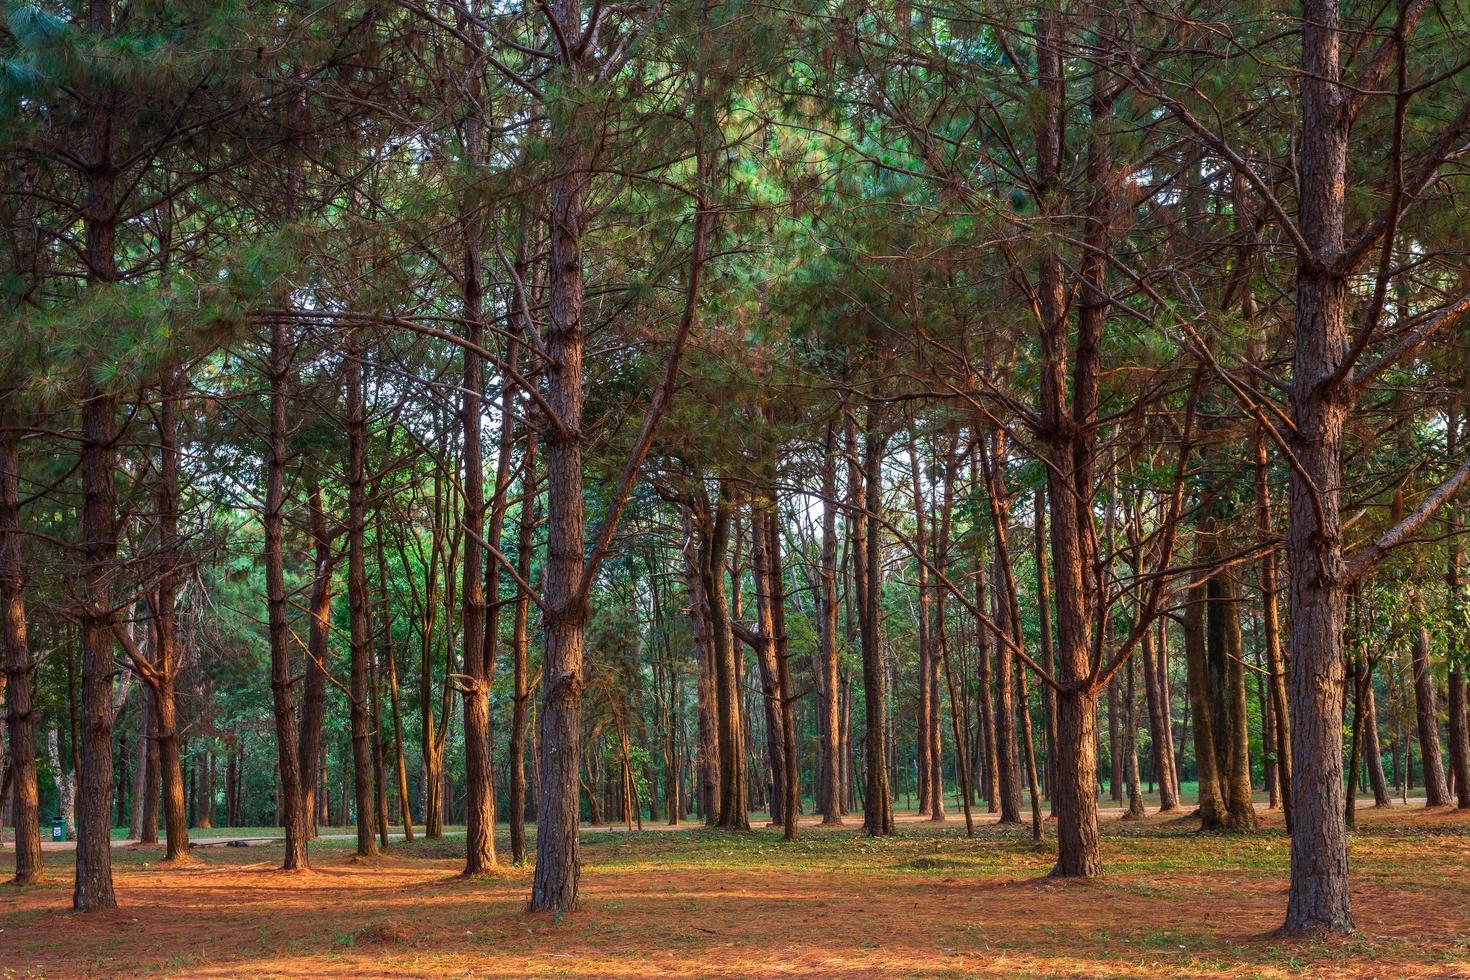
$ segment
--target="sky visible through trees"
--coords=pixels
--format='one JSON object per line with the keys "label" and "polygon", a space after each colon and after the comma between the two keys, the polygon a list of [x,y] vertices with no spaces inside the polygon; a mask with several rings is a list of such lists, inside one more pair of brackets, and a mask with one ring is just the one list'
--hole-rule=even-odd
{"label": "sky visible through trees", "polygon": [[[906,833],[913,816],[970,836],[991,819],[1029,832],[1058,879],[1108,872],[1101,812],[1194,814],[1202,831],[1290,835],[1284,935],[1349,933],[1356,923],[1348,855],[1359,796],[1470,809],[1462,491],[1470,479],[1470,268],[1464,244],[1470,123],[1470,9],[1460,2],[1339,3],[698,2],[7,0],[0,9],[0,565],[5,720],[0,825],[12,829],[18,885],[74,867],[72,909],[117,908],[113,837],[163,844],[165,868],[196,866],[200,828],[267,828],[286,869],[308,873],[327,828],[348,827],[364,861],[422,838],[461,845],[465,877],[531,864],[517,886],[532,913],[580,908],[583,825],[701,825],[738,835],[770,823],[787,843],[843,825],[875,839]],[[74,850],[42,853],[55,815]]]}

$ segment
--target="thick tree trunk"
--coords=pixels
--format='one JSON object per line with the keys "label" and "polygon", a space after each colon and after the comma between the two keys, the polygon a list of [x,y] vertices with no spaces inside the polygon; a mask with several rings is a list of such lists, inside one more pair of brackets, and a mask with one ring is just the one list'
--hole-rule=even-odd
{"label": "thick tree trunk", "polygon": [[[580,747],[586,596],[583,588],[585,503],[583,497],[582,438],[584,332],[582,314],[584,293],[581,239],[586,218],[583,200],[591,158],[576,109],[553,115],[550,189],[550,236],[546,381],[546,399],[556,419],[546,430],[547,488],[547,551],[543,567],[545,636],[542,713],[540,720],[537,855],[530,906],[533,911],[569,911],[576,908],[580,875],[579,798]],[[551,10],[562,37],[574,40],[582,36],[581,7],[575,0],[554,0]],[[583,68],[577,60],[563,60],[556,73],[573,86]]]}
{"label": "thick tree trunk", "polygon": [[1298,174],[1299,227],[1313,254],[1298,259],[1291,401],[1293,465],[1290,470],[1289,528],[1287,544],[1290,639],[1289,677],[1293,807],[1291,882],[1284,931],[1351,930],[1341,729],[1345,674],[1342,637],[1345,620],[1347,576],[1340,511],[1342,440],[1348,407],[1342,386],[1328,383],[1345,357],[1349,343],[1347,278],[1333,266],[1343,251],[1348,131],[1340,82],[1340,14],[1337,0],[1305,0],[1302,13],[1301,124]]}

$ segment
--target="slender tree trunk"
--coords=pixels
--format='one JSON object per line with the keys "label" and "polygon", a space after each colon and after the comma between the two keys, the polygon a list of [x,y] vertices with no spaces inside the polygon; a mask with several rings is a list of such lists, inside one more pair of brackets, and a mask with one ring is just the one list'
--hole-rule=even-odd
{"label": "slender tree trunk", "polygon": [[1202,829],[1211,830],[1222,827],[1226,811],[1218,771],[1218,754],[1213,726],[1213,713],[1210,709],[1206,661],[1205,612],[1207,585],[1202,581],[1188,591],[1184,620],[1186,664],[1198,786],[1198,805]]}
{"label": "slender tree trunk", "polygon": [[[490,769],[489,682],[490,665],[484,663],[487,641],[486,580],[492,573],[486,571],[484,467],[481,428],[483,405],[484,373],[482,356],[474,349],[463,350],[462,430],[463,558],[461,594],[462,674],[457,678],[462,700],[465,741],[466,813],[466,876],[484,873],[494,865],[493,812],[493,783]],[[463,299],[466,339],[475,349],[483,345],[481,261],[478,215],[472,212],[463,217],[464,243]],[[482,136],[473,122],[465,139],[476,144],[468,151],[477,159]]]}
{"label": "slender tree trunk", "polygon": [[[866,791],[864,801],[864,831],[871,836],[893,835],[894,828],[886,753],[887,710],[883,661],[879,635],[881,611],[881,556],[879,552],[879,528],[877,520],[864,516],[860,526],[861,534],[854,534],[854,558],[860,617],[866,726],[865,739]],[[855,508],[860,515],[870,508],[876,514],[881,505],[881,465],[885,440],[879,428],[876,409],[870,406],[865,419],[862,463],[862,472],[853,479]]]}
{"label": "slender tree trunk", "polygon": [[363,389],[360,336],[353,329],[345,359],[346,393],[348,521],[348,582],[350,653],[350,722],[358,856],[366,857],[378,855],[371,742],[371,697],[369,677],[372,657],[365,555],[366,503],[367,492],[365,466],[367,417]]}
{"label": "slender tree trunk", "polygon": [[310,834],[315,837],[317,820],[316,777],[321,750],[327,679],[327,664],[331,627],[335,554],[327,524],[320,485],[314,482],[309,487],[310,526],[314,549],[314,577],[310,603],[307,655],[300,714],[298,761],[304,810]]}
{"label": "slender tree trunk", "polygon": [[1438,707],[1434,680],[1430,659],[1430,642],[1427,629],[1420,627],[1413,637],[1411,659],[1414,677],[1416,720],[1425,785],[1426,807],[1447,806],[1450,802],[1438,731]]}
{"label": "slender tree trunk", "polygon": [[710,639],[714,669],[715,718],[719,755],[718,827],[735,830],[748,830],[746,739],[742,717],[737,655],[730,626],[730,606],[725,583],[725,560],[732,516],[732,499],[729,485],[722,480],[714,513],[702,545],[700,575],[709,615]]}
{"label": "slender tree trunk", "polygon": [[[1238,588],[1230,568],[1213,575],[1209,581],[1208,628],[1208,650],[1211,668],[1206,675],[1212,686],[1216,749],[1219,756],[1218,772],[1224,808],[1221,814],[1222,825],[1229,830],[1250,831],[1256,828],[1249,760],[1249,732],[1246,704],[1245,669],[1239,613]],[[1215,540],[1214,555],[1220,552],[1218,532],[1212,530],[1211,535]]]}
{"label": "slender tree trunk", "polygon": [[1136,658],[1131,658],[1124,668],[1126,675],[1123,745],[1125,755],[1127,799],[1126,819],[1141,819],[1145,813],[1140,783],[1137,744],[1137,669]]}
{"label": "slender tree trunk", "polygon": [[28,644],[24,593],[26,577],[22,558],[19,485],[20,469],[18,434],[14,428],[0,429],[0,603],[3,607],[0,636],[3,643],[12,817],[15,834],[15,885],[37,884],[43,872],[39,817],[39,797],[37,777],[36,714],[31,689],[33,666]]}
{"label": "slender tree trunk", "polygon": [[[1291,831],[1293,819],[1292,788],[1291,728],[1277,599],[1277,555],[1274,548],[1270,548],[1263,554],[1259,567],[1259,583],[1262,594],[1262,628],[1269,685],[1281,800],[1287,831]],[[1264,434],[1258,426],[1253,436],[1256,459],[1256,491],[1258,532],[1264,540],[1272,534],[1271,500],[1269,490],[1267,446]]]}
{"label": "slender tree trunk", "polygon": [[[1046,544],[1048,537],[1046,515],[1046,494],[1039,489],[1035,494],[1034,503],[1036,518],[1033,547],[1036,571],[1038,619],[1041,644],[1040,648],[1042,668],[1055,672],[1050,573],[1046,556]],[[1047,769],[1046,784],[1055,815],[1055,787],[1057,779],[1055,754],[1056,728],[1055,693],[1049,685],[1043,685],[1042,689],[1047,753]]]}
{"label": "slender tree trunk", "polygon": [[268,628],[271,658],[271,682],[281,797],[279,802],[285,833],[284,870],[298,870],[308,867],[307,845],[308,831],[301,790],[301,771],[298,764],[297,735],[291,693],[292,678],[288,605],[283,552],[285,492],[285,466],[288,458],[287,439],[288,429],[286,383],[291,361],[285,323],[278,319],[272,321],[269,360],[269,431],[267,439],[267,478],[264,519]]}
{"label": "slender tree trunk", "polygon": [[[526,861],[525,821],[526,799],[525,747],[527,727],[527,712],[531,695],[529,668],[529,614],[531,595],[523,588],[518,588],[513,614],[512,641],[513,702],[510,737],[508,749],[509,789],[508,800],[512,859],[518,866]],[[533,535],[537,513],[535,489],[535,430],[527,432],[527,441],[523,463],[524,486],[518,523],[517,550],[517,571],[523,581],[530,583]]]}
{"label": "slender tree trunk", "polygon": [[818,662],[824,695],[820,702],[819,727],[823,757],[823,779],[820,786],[819,809],[823,816],[823,826],[842,825],[843,793],[842,737],[839,714],[840,700],[837,579],[838,575],[836,515],[837,484],[836,473],[837,449],[837,423],[829,422],[826,430],[821,469],[822,497],[819,612],[820,620],[820,649]]}
{"label": "slender tree trunk", "polygon": [[930,663],[932,656],[932,643],[930,637],[931,616],[930,612],[931,598],[928,580],[927,546],[928,530],[926,523],[924,477],[917,441],[911,434],[908,443],[910,461],[915,528],[912,544],[917,555],[915,591],[917,600],[916,645],[918,677],[915,719],[917,750],[917,776],[918,812],[922,815],[931,813],[931,790],[929,784],[933,763],[931,718]]}
{"label": "slender tree trunk", "polygon": [[773,502],[766,526],[769,542],[766,549],[767,571],[769,577],[780,711],[783,772],[783,838],[788,841],[796,839],[800,809],[799,762],[797,755],[795,706],[796,697],[790,671],[790,659],[784,613],[785,601],[782,552],[778,511]]}
{"label": "slender tree trunk", "polygon": [[1143,659],[1143,668],[1146,708],[1148,715],[1154,771],[1159,789],[1161,813],[1172,812],[1180,808],[1172,774],[1169,753],[1172,738],[1171,727],[1166,716],[1158,678],[1158,669],[1153,640],[1153,629],[1142,638],[1139,656]]}

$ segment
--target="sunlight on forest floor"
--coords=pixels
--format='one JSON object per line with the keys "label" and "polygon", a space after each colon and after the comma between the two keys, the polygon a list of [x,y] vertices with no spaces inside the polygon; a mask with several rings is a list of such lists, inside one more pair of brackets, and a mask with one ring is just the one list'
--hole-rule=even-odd
{"label": "sunlight on forest floor", "polygon": [[495,878],[461,881],[455,840],[398,845],[382,859],[354,863],[350,841],[313,844],[314,871],[298,875],[277,872],[278,846],[200,849],[201,865],[183,870],[158,870],[159,848],[114,850],[119,911],[85,916],[69,913],[70,866],[51,856],[48,883],[29,889],[0,888],[0,967],[5,977],[135,976],[225,977],[258,976],[791,976],[1144,975],[1464,975],[1470,966],[1470,814],[1402,808],[1362,812],[1351,849],[1358,934],[1339,941],[1287,942],[1272,936],[1284,910],[1288,849],[1279,814],[1266,816],[1266,829],[1254,836],[1201,836],[1193,819],[1152,816],[1140,823],[1104,821],[1105,878],[1085,884],[1047,881],[1051,849],[1034,847],[1023,829],[982,826],[970,842],[956,816],[941,828],[906,823],[899,838],[869,841],[854,828],[808,832],[791,845],[770,828],[739,836],[711,832],[590,835],[584,848],[583,909],[561,918],[525,913],[530,870],[506,868]]}

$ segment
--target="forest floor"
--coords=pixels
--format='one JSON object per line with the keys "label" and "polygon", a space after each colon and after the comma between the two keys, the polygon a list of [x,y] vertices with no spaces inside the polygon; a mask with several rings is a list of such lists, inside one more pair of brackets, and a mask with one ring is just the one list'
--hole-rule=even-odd
{"label": "forest floor", "polygon": [[678,834],[589,833],[584,840],[583,908],[564,917],[526,914],[530,869],[509,867],[488,878],[460,880],[460,845],[454,840],[395,845],[387,856],[359,862],[347,840],[314,843],[312,872],[278,872],[279,845],[201,848],[191,868],[160,868],[157,847],[129,847],[114,852],[119,910],[83,916],[69,912],[70,873],[57,855],[48,882],[26,889],[0,888],[0,977],[153,976],[204,977],[475,977],[1005,976],[1470,976],[1470,814],[1401,806],[1385,811],[1361,811],[1351,850],[1358,934],[1342,939],[1287,941],[1273,935],[1285,904],[1288,846],[1279,814],[1265,815],[1263,831],[1251,836],[1201,835],[1191,818],[1151,816],[1139,823],[1103,818],[1104,878],[1080,884],[1047,880],[1052,848],[1033,845],[1026,830],[983,824],[969,841],[956,814],[944,825],[904,821],[896,839],[867,840],[855,828],[802,830],[801,840],[787,845],[772,828],[741,836],[701,830]]}

